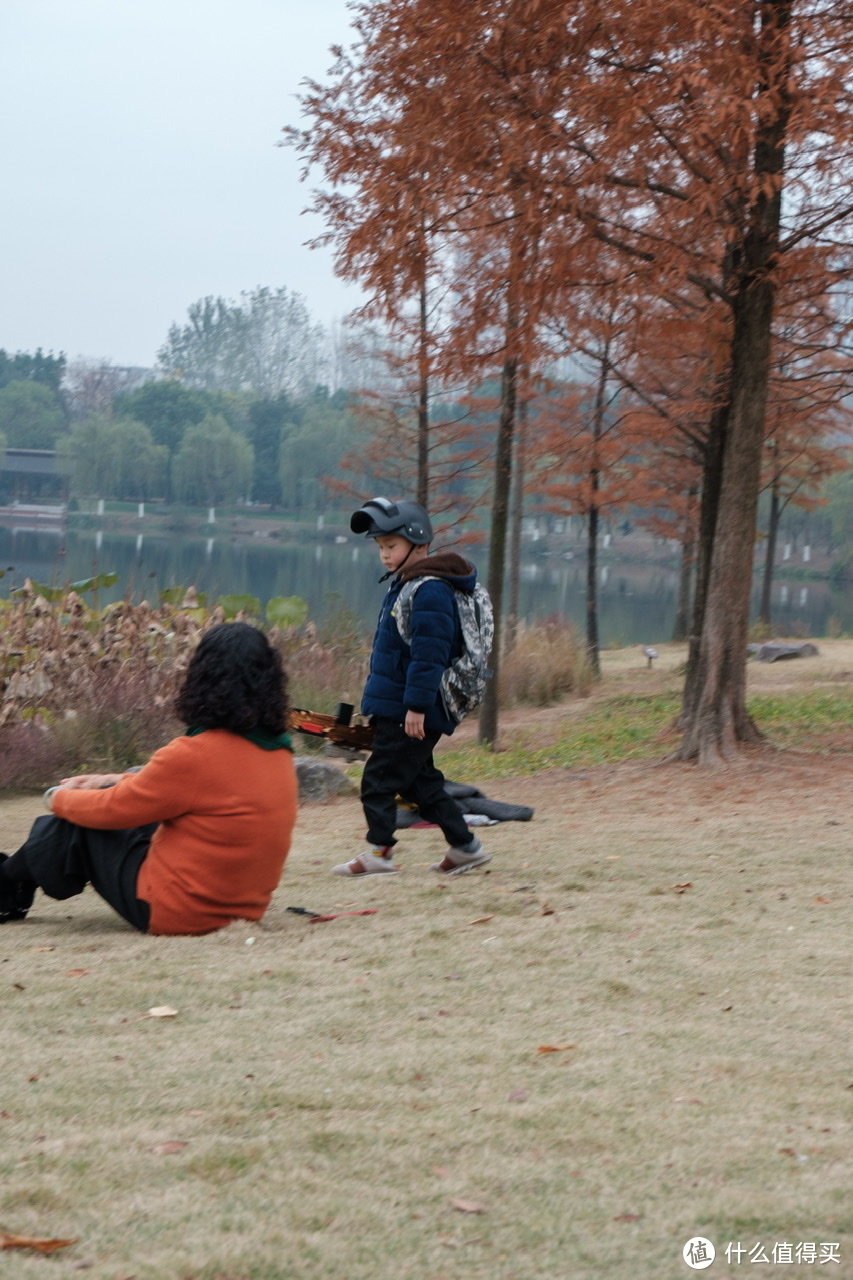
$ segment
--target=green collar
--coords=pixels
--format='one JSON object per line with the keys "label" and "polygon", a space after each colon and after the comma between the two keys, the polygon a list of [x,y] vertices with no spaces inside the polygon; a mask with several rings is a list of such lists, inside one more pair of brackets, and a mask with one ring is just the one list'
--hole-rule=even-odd
{"label": "green collar", "polygon": [[[277,735],[259,729],[237,734],[262,749],[269,751],[281,749],[293,750],[292,739],[288,733]],[[196,736],[206,731],[208,726],[193,725],[188,727],[185,736]]]}

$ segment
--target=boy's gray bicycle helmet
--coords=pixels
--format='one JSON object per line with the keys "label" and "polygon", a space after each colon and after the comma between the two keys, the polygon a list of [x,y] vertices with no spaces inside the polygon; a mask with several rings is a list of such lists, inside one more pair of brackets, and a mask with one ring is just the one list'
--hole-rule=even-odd
{"label": "boy's gray bicycle helmet", "polygon": [[362,533],[369,537],[376,537],[399,533],[414,545],[428,545],[433,540],[433,532],[429,516],[420,504],[410,501],[395,502],[381,496],[369,500],[351,516],[350,527],[353,532]]}

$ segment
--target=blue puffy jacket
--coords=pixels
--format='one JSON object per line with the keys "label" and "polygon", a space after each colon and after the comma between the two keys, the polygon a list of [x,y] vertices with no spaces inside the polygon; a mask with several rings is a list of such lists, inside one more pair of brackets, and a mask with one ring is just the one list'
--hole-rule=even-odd
{"label": "blue puffy jacket", "polygon": [[[457,725],[446,713],[439,695],[439,685],[444,671],[463,650],[463,641],[453,587],[471,592],[477,581],[476,568],[456,553],[440,553],[418,561],[412,570],[393,579],[383,601],[374,638],[369,672],[362,699],[361,710],[365,715],[391,719],[402,723],[408,710],[425,713],[425,729],[450,735]],[[392,610],[404,580],[434,574],[443,580],[423,582],[413,597],[411,619],[411,644],[401,638]]]}

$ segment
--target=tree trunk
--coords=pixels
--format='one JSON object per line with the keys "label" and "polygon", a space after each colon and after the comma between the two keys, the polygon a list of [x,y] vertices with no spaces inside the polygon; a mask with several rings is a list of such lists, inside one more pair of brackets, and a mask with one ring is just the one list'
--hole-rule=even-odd
{"label": "tree trunk", "polygon": [[[600,677],[599,643],[597,599],[597,561],[599,514],[598,507],[592,502],[587,513],[587,561],[585,606],[586,620],[586,653],[591,668],[596,678]],[[597,473],[593,473],[593,491],[598,490]]]}
{"label": "tree trunk", "polygon": [[417,437],[417,500],[425,509],[429,509],[429,356],[428,303],[425,276],[421,284],[419,304],[418,381]]}
{"label": "tree trunk", "polygon": [[696,503],[696,492],[692,489],[688,495],[688,506],[681,546],[678,594],[672,639],[676,643],[687,641],[689,630],[691,585],[696,557],[696,534],[693,515]]}
{"label": "tree trunk", "polygon": [[761,596],[759,612],[759,620],[769,629],[771,625],[771,594],[779,526],[782,510],[779,493],[778,481],[774,479],[771,489],[770,503]]}
{"label": "tree trunk", "polygon": [[712,412],[703,459],[699,522],[696,546],[696,570],[692,613],[688,643],[688,653],[679,724],[681,729],[689,722],[699,691],[698,677],[700,646],[703,629],[712,551],[715,537],[722,481],[722,465],[726,439],[729,410],[729,403],[722,403]]}
{"label": "tree trunk", "polygon": [[757,742],[761,736],[746,711],[745,673],[757,506],[762,461],[764,414],[769,367],[773,290],[768,276],[742,291],[736,301],[733,343],[731,412],[723,452],[719,502],[692,694],[686,707],[685,734],[678,757],[709,765],[734,756],[739,743]]}
{"label": "tree trunk", "polygon": [[510,521],[510,531],[507,620],[504,649],[508,652],[514,647],[520,613],[520,602],[521,550],[525,478],[525,453],[527,418],[527,398],[523,396],[518,407],[518,430],[515,436],[515,443]]}
{"label": "tree trunk", "polygon": [[[490,661],[493,677],[488,683],[479,718],[479,742],[494,746],[498,732],[498,684],[499,680],[502,630],[502,615],[510,489],[512,476],[512,447],[516,416],[517,360],[511,355],[502,367],[499,420],[496,448],[495,471],[489,553],[488,589],[492,600],[495,622],[494,642]],[[514,324],[511,317],[508,327],[509,333],[514,333]],[[515,343],[510,341],[507,345],[510,352],[514,350]]]}
{"label": "tree trunk", "polygon": [[600,655],[599,651],[597,557],[600,508],[598,498],[600,488],[599,445],[604,433],[605,406],[610,366],[610,338],[607,337],[600,357],[592,426],[593,434],[593,462],[588,473],[590,485],[590,495],[587,516],[587,562],[585,607],[586,617],[586,650],[588,662],[595,677],[600,678]]}
{"label": "tree trunk", "polygon": [[731,427],[724,462],[717,531],[713,547],[696,676],[696,698],[691,707],[680,755],[706,764],[733,757],[740,742],[757,741],[760,737],[745,708],[745,671],[757,499],[762,441],[762,387],[758,367],[762,363],[761,316],[755,315],[750,335],[740,335],[746,349],[754,353],[753,372],[742,368],[733,406]]}
{"label": "tree trunk", "polygon": [[787,91],[789,56],[787,40],[792,0],[767,0],[760,6],[761,28],[758,45],[757,85],[764,109],[757,126],[751,177],[754,194],[745,215],[732,307],[730,410],[723,448],[719,500],[695,670],[686,684],[682,719],[685,733],[678,757],[712,765],[735,756],[740,744],[759,741],[761,736],[746,710],[746,660],[757,506],[760,483],[775,293],[774,269],[778,249],[784,167],[784,149],[790,113]]}

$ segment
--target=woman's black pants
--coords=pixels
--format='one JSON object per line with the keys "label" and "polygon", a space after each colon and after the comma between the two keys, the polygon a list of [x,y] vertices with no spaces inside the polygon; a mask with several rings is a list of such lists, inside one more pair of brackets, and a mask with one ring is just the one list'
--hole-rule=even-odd
{"label": "woman's black pants", "polygon": [[123,830],[98,830],[82,827],[55,816],[42,816],[37,818],[25,843],[3,863],[0,873],[6,879],[33,883],[49,896],[61,900],[80,894],[88,883],[126,921],[140,931],[147,932],[150,912],[148,904],[137,897],[136,886],[139,870],[146,857],[156,824]]}

